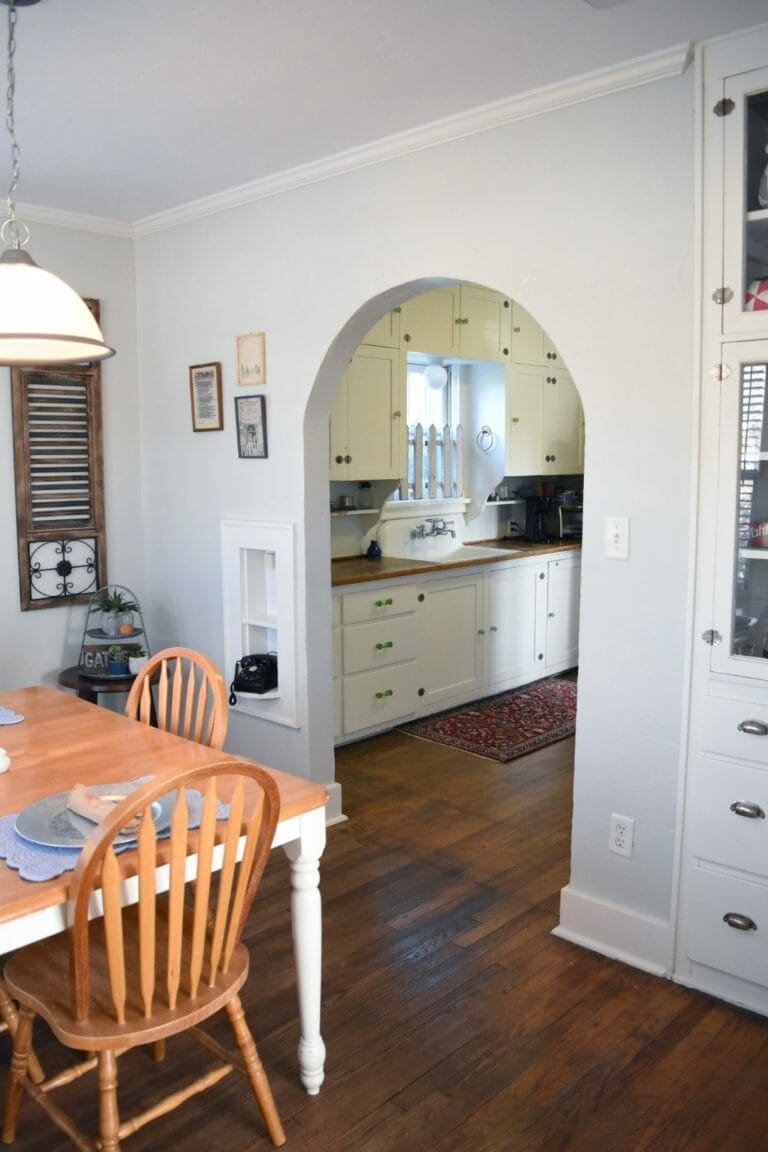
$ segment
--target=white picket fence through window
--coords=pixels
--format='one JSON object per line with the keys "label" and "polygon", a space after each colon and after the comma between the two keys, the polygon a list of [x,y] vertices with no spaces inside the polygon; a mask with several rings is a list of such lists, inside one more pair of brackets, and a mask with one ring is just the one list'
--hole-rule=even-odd
{"label": "white picket fence through window", "polygon": [[407,483],[401,485],[400,499],[445,499],[463,496],[463,430],[461,424],[452,429],[447,423],[441,430],[433,424],[426,429],[420,423],[408,427],[408,454]]}

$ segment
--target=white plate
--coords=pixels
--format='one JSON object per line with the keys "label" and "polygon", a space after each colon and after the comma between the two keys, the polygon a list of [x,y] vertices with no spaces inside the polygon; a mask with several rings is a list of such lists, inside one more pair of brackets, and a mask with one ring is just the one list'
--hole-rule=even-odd
{"label": "white plate", "polygon": [[[66,808],[70,792],[63,792],[40,800],[17,815],[13,826],[18,835],[31,843],[47,847],[62,847],[69,848],[82,847],[98,825],[80,816]],[[175,793],[169,793],[151,804],[151,815],[158,832],[165,830],[170,824]],[[138,786],[135,782],[118,784],[116,783],[90,786],[95,793],[103,795],[127,794]],[[115,836],[115,844],[125,844],[135,842],[136,834]]]}

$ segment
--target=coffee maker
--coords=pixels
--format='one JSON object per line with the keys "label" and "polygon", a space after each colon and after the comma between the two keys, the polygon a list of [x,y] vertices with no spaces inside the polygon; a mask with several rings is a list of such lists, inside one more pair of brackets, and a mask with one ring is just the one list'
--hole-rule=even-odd
{"label": "coffee maker", "polygon": [[526,514],[525,539],[530,542],[547,543],[552,539],[552,523],[554,507],[554,485],[547,485],[537,484],[533,496],[526,499]]}

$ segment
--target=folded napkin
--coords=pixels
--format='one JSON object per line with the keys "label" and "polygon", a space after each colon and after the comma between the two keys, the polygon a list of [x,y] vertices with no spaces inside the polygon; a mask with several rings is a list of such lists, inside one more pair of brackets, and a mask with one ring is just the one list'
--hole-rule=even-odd
{"label": "folded napkin", "polygon": [[[71,790],[67,802],[67,807],[76,814],[97,824],[103,821],[124,798],[128,793],[118,794],[100,794],[78,782]],[[122,835],[134,835],[138,832],[141,821],[141,813],[128,821],[121,831]]]}

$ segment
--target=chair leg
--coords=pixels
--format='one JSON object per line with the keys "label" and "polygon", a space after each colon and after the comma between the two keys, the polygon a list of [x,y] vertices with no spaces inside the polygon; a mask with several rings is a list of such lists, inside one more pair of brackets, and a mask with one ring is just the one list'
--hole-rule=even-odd
{"label": "chair leg", "polygon": [[267,1127],[268,1132],[274,1145],[279,1146],[283,1145],[286,1139],[268,1079],[262,1065],[254,1040],[246,1022],[240,998],[235,996],[226,1006],[237,1044],[244,1063],[249,1081]]}
{"label": "chair leg", "polygon": [[[2,980],[0,980],[0,1016],[5,1025],[12,1040],[14,1039],[18,1022],[18,1011]],[[28,1072],[34,1083],[41,1083],[45,1077],[39,1061],[33,1049],[30,1048]]]}
{"label": "chair leg", "polygon": [[22,1081],[26,1074],[31,1045],[34,1014],[29,1008],[21,1007],[14,1037],[14,1046],[6,1089],[2,1136],[3,1143],[9,1144],[15,1142],[22,1090]]}
{"label": "chair leg", "polygon": [[117,1097],[117,1061],[115,1052],[107,1050],[98,1053],[99,1115],[100,1145],[102,1152],[120,1152],[119,1133],[119,1117]]}

